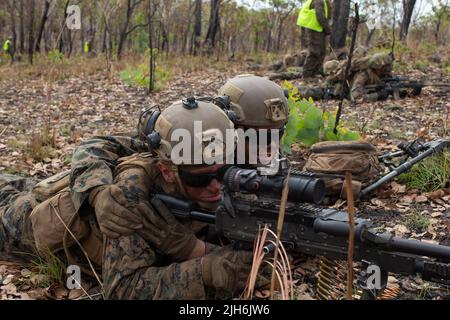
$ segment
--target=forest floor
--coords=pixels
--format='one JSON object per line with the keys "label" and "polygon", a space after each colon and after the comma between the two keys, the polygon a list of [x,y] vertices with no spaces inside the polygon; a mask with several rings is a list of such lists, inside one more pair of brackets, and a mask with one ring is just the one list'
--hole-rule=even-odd
{"label": "forest floor", "polygon": [[[265,69],[254,70],[245,63],[226,63],[217,68],[212,62],[201,67],[175,71],[163,90],[148,97],[143,89],[125,84],[116,73],[107,73],[98,66],[89,72],[68,74],[63,77],[46,77],[46,69],[29,71],[23,66],[0,66],[0,71],[11,75],[8,80],[4,77],[0,79],[0,173],[10,173],[43,178],[69,168],[71,155],[78,142],[95,135],[118,134],[126,132],[134,132],[140,111],[152,105],[167,106],[172,102],[191,95],[199,96],[214,95],[228,78],[240,73],[252,73],[264,75]],[[396,145],[400,140],[410,140],[418,137],[428,140],[440,137],[449,137],[449,110],[448,93],[434,88],[425,88],[420,96],[404,99],[354,105],[344,103],[343,122],[351,128],[360,131],[364,138],[374,144],[381,152],[397,150]],[[431,192],[423,192],[417,189],[409,189],[398,181],[390,183],[372,196],[358,205],[357,213],[366,218],[372,219],[379,228],[396,235],[429,242],[450,244],[450,188]],[[68,290],[60,283],[49,283],[47,275],[40,275],[31,267],[0,260],[0,299],[85,299],[86,295],[80,290]],[[389,279],[393,292],[390,298],[401,299],[450,299],[450,288],[423,281],[417,277],[406,277],[392,274]],[[318,258],[296,257],[293,261],[296,299],[314,299],[318,272]],[[448,71],[431,64],[424,70],[409,70],[408,76],[419,79],[438,74],[441,80],[448,83],[450,79]],[[291,160],[300,164],[308,151],[297,147]],[[317,102],[321,108],[332,111],[338,106],[336,101]],[[257,292],[257,297],[263,298],[267,296],[267,291]],[[346,210],[345,203],[339,202],[335,206]]]}

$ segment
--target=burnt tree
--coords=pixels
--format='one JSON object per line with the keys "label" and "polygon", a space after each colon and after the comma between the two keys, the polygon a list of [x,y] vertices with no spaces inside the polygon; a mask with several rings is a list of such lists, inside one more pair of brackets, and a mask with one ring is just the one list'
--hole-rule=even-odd
{"label": "burnt tree", "polygon": [[28,41],[28,60],[31,65],[33,63],[34,45],[34,20],[35,2],[34,0],[30,0],[28,3],[29,7],[29,19],[28,30],[29,34]]}
{"label": "burnt tree", "polygon": [[25,49],[25,37],[24,18],[24,2],[23,0],[19,0],[19,50],[21,54],[23,54]]}
{"label": "burnt tree", "polygon": [[346,38],[347,34],[347,27],[349,18],[350,10],[350,0],[335,0],[334,2],[332,18],[332,30],[330,38],[330,44],[333,49],[340,49],[345,47]]}
{"label": "burnt tree", "polygon": [[40,45],[42,37],[46,22],[48,18],[49,11],[50,5],[50,1],[48,0],[46,0],[44,4],[44,8],[40,24],[37,38],[36,42],[35,49],[36,52],[40,52]]}
{"label": "burnt tree", "polygon": [[195,16],[194,24],[193,41],[193,55],[197,55],[198,51],[200,48],[202,20],[201,14],[202,16],[202,0],[195,0],[194,14]]}
{"label": "burnt tree", "polygon": [[15,6],[14,1],[9,2],[9,0],[7,3],[9,11],[10,11],[11,31],[12,44],[13,52],[17,51],[16,50],[16,46],[17,36],[16,31],[15,12]]}
{"label": "burnt tree", "polygon": [[136,6],[140,4],[143,0],[137,0],[133,1],[131,0],[127,0],[127,5],[126,18],[120,32],[118,45],[117,54],[118,59],[121,59],[124,46],[128,35],[139,27],[143,27],[148,26],[148,24],[140,25],[136,25],[128,29],[134,13]]}
{"label": "burnt tree", "polygon": [[207,48],[208,49],[213,48],[215,47],[216,37],[219,29],[220,19],[219,12],[221,1],[222,0],[211,0],[211,4],[210,17],[209,25],[207,33],[205,40],[205,44]]}
{"label": "burnt tree", "polygon": [[400,29],[400,40],[402,41],[406,40],[406,36],[407,37],[410,24],[412,15],[416,2],[416,0],[402,0],[403,6],[403,16]]}

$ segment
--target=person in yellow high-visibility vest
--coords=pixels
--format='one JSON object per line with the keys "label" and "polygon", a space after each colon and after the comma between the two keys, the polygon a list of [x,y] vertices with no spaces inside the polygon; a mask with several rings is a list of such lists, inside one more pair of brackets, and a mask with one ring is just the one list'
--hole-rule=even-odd
{"label": "person in yellow high-visibility vest", "polygon": [[322,65],[325,57],[326,45],[326,36],[332,32],[329,24],[329,20],[331,16],[331,6],[329,0],[307,0],[303,7],[301,9],[298,16],[297,25],[303,28],[302,30],[306,32],[306,36],[308,52],[303,69],[303,77],[311,77],[322,72]]}
{"label": "person in yellow high-visibility vest", "polygon": [[12,39],[10,36],[5,42],[3,46],[3,51],[6,53],[10,55],[11,59],[11,64],[14,60],[14,51],[13,46]]}

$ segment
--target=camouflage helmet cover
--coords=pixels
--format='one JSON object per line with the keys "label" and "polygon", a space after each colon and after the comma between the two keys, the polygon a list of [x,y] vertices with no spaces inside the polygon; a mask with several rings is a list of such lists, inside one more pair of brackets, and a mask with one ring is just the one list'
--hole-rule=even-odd
{"label": "camouflage helmet cover", "polygon": [[325,74],[326,75],[330,75],[334,73],[339,69],[340,65],[339,61],[337,60],[332,60],[325,62],[323,66],[323,70]]}
{"label": "camouflage helmet cover", "polygon": [[361,58],[367,55],[368,51],[367,47],[362,46],[358,46],[354,51],[353,53],[353,57],[356,59]]}
{"label": "camouflage helmet cover", "polygon": [[381,68],[392,64],[392,58],[390,54],[381,53],[378,53],[374,54],[370,57],[369,62],[370,67],[374,69],[379,69]]}
{"label": "camouflage helmet cover", "polygon": [[249,74],[240,75],[228,80],[225,84],[219,91],[219,95],[226,95],[230,97],[231,105],[231,109],[237,114],[237,120],[236,124],[245,127],[256,127],[279,128],[285,125],[288,119],[289,111],[288,104],[283,89],[277,84],[265,78]]}

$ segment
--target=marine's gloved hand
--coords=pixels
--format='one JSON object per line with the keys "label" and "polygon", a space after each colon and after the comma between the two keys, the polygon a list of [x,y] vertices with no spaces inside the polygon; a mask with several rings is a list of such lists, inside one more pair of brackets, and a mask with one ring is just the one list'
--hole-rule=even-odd
{"label": "marine's gloved hand", "polygon": [[232,250],[230,247],[225,247],[206,255],[202,259],[202,269],[203,279],[205,286],[214,288],[217,290],[223,290],[236,295],[242,292],[246,285],[251,268],[253,257],[252,252]]}
{"label": "marine's gloved hand", "polygon": [[389,95],[388,91],[386,89],[382,89],[377,93],[378,95],[377,100],[379,101],[383,101],[387,99]]}
{"label": "marine's gloved hand", "polygon": [[121,189],[116,185],[108,185],[94,188],[89,195],[89,202],[95,209],[96,216],[101,232],[110,238],[117,238],[120,236],[130,235],[143,227],[143,220],[142,216],[138,210],[134,210],[134,206],[126,197],[122,189]]}
{"label": "marine's gloved hand", "polygon": [[[153,197],[146,206],[139,207],[139,210],[144,217],[144,227],[137,232],[160,253],[164,255],[168,256],[176,261],[183,261],[189,258],[191,253],[199,240],[195,236],[191,229],[178,222],[174,216],[161,200]],[[203,243],[202,256],[207,249]]]}

